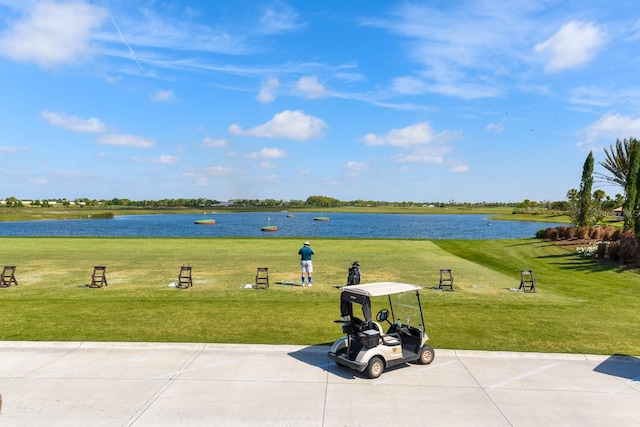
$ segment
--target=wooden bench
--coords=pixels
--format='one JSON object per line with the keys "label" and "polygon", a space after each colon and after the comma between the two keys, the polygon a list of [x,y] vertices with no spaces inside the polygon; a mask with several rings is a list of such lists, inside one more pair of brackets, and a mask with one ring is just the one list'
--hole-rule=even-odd
{"label": "wooden bench", "polygon": [[175,287],[182,288],[188,288],[192,286],[192,267],[190,266],[182,266],[179,275],[178,279],[178,283]]}
{"label": "wooden bench", "polygon": [[16,266],[4,266],[0,280],[0,287],[8,287],[12,285],[19,285],[15,277],[15,272]]}
{"label": "wooden bench", "polygon": [[439,289],[443,291],[447,290],[449,291],[453,291],[453,281],[452,270],[450,269],[440,269],[440,274]]}
{"label": "wooden bench", "polygon": [[88,287],[96,288],[100,288],[108,285],[106,277],[106,266],[94,266],[94,270],[92,274],[92,279],[91,283]]}
{"label": "wooden bench", "polygon": [[535,281],[532,270],[521,270],[521,280],[520,284],[519,289],[525,292],[536,292],[535,285]]}
{"label": "wooden bench", "polygon": [[269,283],[268,268],[266,267],[258,267],[257,270],[255,281],[255,288],[258,289],[266,289],[269,287]]}

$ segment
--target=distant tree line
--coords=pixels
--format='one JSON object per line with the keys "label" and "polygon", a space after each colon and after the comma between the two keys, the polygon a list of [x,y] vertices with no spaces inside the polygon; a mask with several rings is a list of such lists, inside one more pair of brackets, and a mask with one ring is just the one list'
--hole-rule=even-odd
{"label": "distant tree line", "polygon": [[416,207],[436,207],[440,208],[453,207],[464,209],[495,207],[508,207],[517,210],[521,209],[529,213],[537,212],[543,209],[565,211],[569,206],[567,201],[558,201],[552,202],[547,200],[538,202],[527,199],[522,202],[458,202],[454,200],[430,202],[403,201],[399,202],[360,199],[345,201],[321,195],[312,195],[305,200],[261,199],[232,199],[225,202],[214,199],[202,198],[188,198],[149,200],[132,200],[125,198],[99,199],[79,198],[71,200],[64,198],[40,200],[21,200],[12,196],[4,199],[4,206],[9,207],[16,207],[31,206],[44,208],[55,206],[72,207],[131,208],[161,209],[166,208],[215,208],[225,207],[242,209],[265,208],[325,208],[348,207],[399,207],[403,208]]}

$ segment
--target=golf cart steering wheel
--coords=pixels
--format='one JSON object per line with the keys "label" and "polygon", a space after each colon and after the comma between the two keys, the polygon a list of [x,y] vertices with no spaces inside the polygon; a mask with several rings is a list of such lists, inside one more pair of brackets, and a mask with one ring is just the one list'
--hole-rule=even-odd
{"label": "golf cart steering wheel", "polygon": [[390,325],[392,323],[388,320],[389,316],[389,310],[387,309],[381,309],[376,315],[376,320],[379,322],[387,321]]}

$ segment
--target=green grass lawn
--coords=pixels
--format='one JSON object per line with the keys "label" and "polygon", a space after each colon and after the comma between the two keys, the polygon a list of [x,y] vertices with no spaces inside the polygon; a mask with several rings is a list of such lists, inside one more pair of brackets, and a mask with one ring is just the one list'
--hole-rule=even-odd
{"label": "green grass lawn", "polygon": [[[17,265],[18,286],[0,289],[0,340],[201,342],[289,344],[313,345],[330,343],[341,335],[340,327],[332,322],[339,317],[339,291],[332,286],[345,284],[350,263],[359,259],[364,282],[393,280],[421,285],[428,332],[435,348],[640,355],[640,273],[585,259],[566,249],[535,239],[483,241],[352,239],[314,239],[314,287],[280,286],[275,281],[300,281],[297,255],[302,239],[285,238],[0,238],[0,265]],[[536,279],[537,294],[508,291],[519,286],[521,269],[533,269]],[[243,289],[244,284],[254,282],[257,267],[268,266],[271,285],[268,290]],[[87,288],[94,265],[107,265],[108,287],[97,289]],[[194,286],[189,289],[172,288],[182,265],[192,265]],[[453,269],[455,292],[436,292],[441,267]]]}

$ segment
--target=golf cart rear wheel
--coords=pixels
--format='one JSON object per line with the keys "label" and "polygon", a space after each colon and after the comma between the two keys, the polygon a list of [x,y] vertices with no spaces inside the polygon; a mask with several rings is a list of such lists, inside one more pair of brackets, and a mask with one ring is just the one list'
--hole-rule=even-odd
{"label": "golf cart rear wheel", "polygon": [[384,360],[377,356],[374,356],[369,362],[366,371],[368,376],[372,379],[378,378],[384,372],[385,366]]}
{"label": "golf cart rear wheel", "polygon": [[435,357],[435,353],[434,349],[430,346],[426,345],[421,349],[418,361],[419,364],[426,365],[432,363]]}

